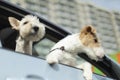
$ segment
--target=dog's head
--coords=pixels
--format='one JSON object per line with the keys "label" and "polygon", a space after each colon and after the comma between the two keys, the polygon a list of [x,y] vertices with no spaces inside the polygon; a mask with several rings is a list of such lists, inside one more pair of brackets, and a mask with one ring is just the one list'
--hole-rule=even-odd
{"label": "dog's head", "polygon": [[19,31],[21,37],[26,40],[31,41],[37,41],[41,39],[45,34],[45,27],[42,23],[41,24],[39,20],[36,16],[28,15],[23,18],[22,19],[20,22],[18,19],[17,19],[13,17],[8,17],[8,19],[10,23],[10,24],[12,27],[14,29]]}
{"label": "dog's head", "polygon": [[100,59],[104,56],[104,51],[101,45],[99,38],[97,37],[96,30],[94,27],[90,26],[87,26],[82,29],[81,30],[80,35],[80,39],[82,43],[86,48],[91,49],[89,50],[93,52],[88,52],[91,54],[87,54],[89,58],[90,57],[92,59],[96,60],[96,61]]}

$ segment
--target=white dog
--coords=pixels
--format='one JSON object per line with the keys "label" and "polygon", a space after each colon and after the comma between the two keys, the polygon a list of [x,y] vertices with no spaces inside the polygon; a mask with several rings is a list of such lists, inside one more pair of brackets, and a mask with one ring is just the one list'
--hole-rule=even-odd
{"label": "white dog", "polygon": [[77,62],[76,59],[76,55],[81,52],[87,53],[86,54],[87,56],[92,59],[97,61],[103,57],[104,56],[104,52],[103,48],[102,48],[100,43],[99,40],[96,35],[96,31],[95,28],[94,28],[91,26],[88,26],[84,27],[82,30],[81,28],[81,32],[76,34],[70,35],[65,38],[61,40],[53,46],[50,52],[51,53],[47,55],[46,59],[49,64],[58,63],[60,60],[60,63],[66,64],[68,65],[75,66],[81,69],[83,69],[83,76],[84,76],[86,80],[92,80],[92,75],[91,64],[85,61],[86,60],[80,60],[82,61],[78,64],[75,62]]}
{"label": "white dog", "polygon": [[8,19],[10,23],[10,24],[12,27],[14,29],[19,31],[19,36],[17,40],[16,41],[16,50],[14,51],[22,52],[23,53],[27,53],[31,55],[32,55],[32,43],[39,40],[44,37],[45,33],[45,27],[42,23],[41,24],[39,20],[36,16],[30,15],[28,15],[23,18],[21,19],[23,20],[19,20],[13,17],[8,17]]}

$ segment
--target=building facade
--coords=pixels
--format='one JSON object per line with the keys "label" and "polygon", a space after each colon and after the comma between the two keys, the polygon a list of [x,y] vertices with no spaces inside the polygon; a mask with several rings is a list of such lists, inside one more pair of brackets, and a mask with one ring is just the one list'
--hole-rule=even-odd
{"label": "building facade", "polygon": [[[97,31],[102,43],[102,45],[104,48],[106,52],[106,53],[110,54],[115,52],[119,50],[120,48],[120,13],[118,12],[113,11],[109,11],[105,9],[98,7],[95,5],[91,3],[88,3],[82,2],[79,0],[6,0],[8,1],[15,4],[19,5],[23,8],[27,10],[29,10],[35,12],[35,13],[41,15],[43,18],[47,19],[52,22],[58,25],[59,25],[66,30],[69,31],[73,33],[79,32],[81,28],[87,25],[93,25],[97,30]],[[43,57],[47,54],[49,50],[55,43],[51,42],[46,39],[47,40],[42,41],[34,47],[39,52],[43,54]],[[42,48],[37,48],[40,46]]]}

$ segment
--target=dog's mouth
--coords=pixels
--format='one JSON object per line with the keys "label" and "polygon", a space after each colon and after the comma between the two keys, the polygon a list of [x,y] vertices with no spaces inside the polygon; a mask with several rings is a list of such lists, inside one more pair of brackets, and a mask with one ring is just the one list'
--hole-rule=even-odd
{"label": "dog's mouth", "polygon": [[98,60],[96,61],[103,61],[103,58],[102,58],[98,56],[97,57]]}
{"label": "dog's mouth", "polygon": [[96,59],[96,61],[102,61],[104,56],[104,50],[100,47],[96,48],[92,48],[92,50]]}
{"label": "dog's mouth", "polygon": [[34,35],[32,36],[37,35],[38,32],[32,32],[28,35]]}

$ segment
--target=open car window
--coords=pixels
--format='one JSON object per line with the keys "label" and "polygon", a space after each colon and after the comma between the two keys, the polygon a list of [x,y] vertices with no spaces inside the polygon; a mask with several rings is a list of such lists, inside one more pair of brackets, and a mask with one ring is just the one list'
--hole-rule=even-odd
{"label": "open car window", "polygon": [[51,47],[56,43],[46,38],[44,38],[44,39],[34,45],[33,48],[33,50],[34,48],[33,53],[36,52],[38,55],[38,57],[43,58],[47,57],[45,56],[48,55],[51,48]]}

